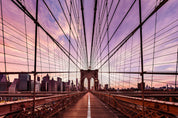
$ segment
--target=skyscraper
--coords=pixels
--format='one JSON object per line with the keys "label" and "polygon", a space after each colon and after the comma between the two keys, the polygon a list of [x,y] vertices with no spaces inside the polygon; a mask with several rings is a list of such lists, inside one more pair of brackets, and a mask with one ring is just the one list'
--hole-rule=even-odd
{"label": "skyscraper", "polygon": [[19,81],[18,90],[21,91],[31,91],[31,76],[28,74],[19,74]]}
{"label": "skyscraper", "polygon": [[0,74],[0,91],[8,91],[9,81],[8,83],[7,78],[5,74]]}
{"label": "skyscraper", "polygon": [[78,78],[76,78],[76,89],[78,92],[79,89]]}
{"label": "skyscraper", "polygon": [[47,74],[48,75],[44,76],[41,84],[41,91],[48,91],[49,87],[49,82],[50,76]]}
{"label": "skyscraper", "polygon": [[76,78],[76,88],[78,85],[78,78]]}
{"label": "skyscraper", "polygon": [[57,77],[58,89],[56,90],[61,91],[62,89],[62,78],[58,77]]}

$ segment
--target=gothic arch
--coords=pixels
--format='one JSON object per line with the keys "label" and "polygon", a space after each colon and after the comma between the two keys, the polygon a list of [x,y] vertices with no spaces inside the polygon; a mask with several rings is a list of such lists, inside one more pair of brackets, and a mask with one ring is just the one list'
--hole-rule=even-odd
{"label": "gothic arch", "polygon": [[84,81],[86,77],[88,81],[88,90],[90,90],[90,82],[92,77],[94,80],[94,86],[95,90],[98,90],[99,81],[98,78],[98,70],[80,70],[81,74],[81,80],[80,78],[81,82],[80,83],[82,92],[84,89]]}

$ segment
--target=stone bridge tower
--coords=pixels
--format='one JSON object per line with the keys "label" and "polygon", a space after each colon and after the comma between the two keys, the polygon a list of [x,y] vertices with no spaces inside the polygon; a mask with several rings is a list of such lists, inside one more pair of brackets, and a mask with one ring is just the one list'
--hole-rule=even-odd
{"label": "stone bridge tower", "polygon": [[92,70],[88,69],[90,70],[81,70],[80,69],[81,77],[80,83],[82,92],[84,89],[84,83],[85,77],[88,81],[88,89],[90,92],[90,82],[92,77],[94,80],[94,89],[97,90],[98,90],[99,81],[98,78],[98,70]]}

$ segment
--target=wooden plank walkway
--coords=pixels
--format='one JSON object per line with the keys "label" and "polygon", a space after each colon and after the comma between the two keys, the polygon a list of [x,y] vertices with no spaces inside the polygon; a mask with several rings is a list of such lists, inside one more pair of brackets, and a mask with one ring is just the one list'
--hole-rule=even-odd
{"label": "wooden plank walkway", "polygon": [[63,111],[64,112],[57,115],[55,115],[55,117],[62,118],[117,118],[117,117],[114,112],[111,111],[113,110],[111,110],[102,102],[95,96],[92,94],[88,92],[88,93],[83,96],[77,103]]}

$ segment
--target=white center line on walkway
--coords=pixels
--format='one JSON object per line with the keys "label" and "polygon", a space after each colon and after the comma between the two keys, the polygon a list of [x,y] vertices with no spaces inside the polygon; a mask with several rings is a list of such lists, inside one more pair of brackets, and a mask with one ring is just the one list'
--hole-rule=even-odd
{"label": "white center line on walkway", "polygon": [[90,93],[88,93],[88,109],[87,118],[91,118],[91,114],[90,103]]}

